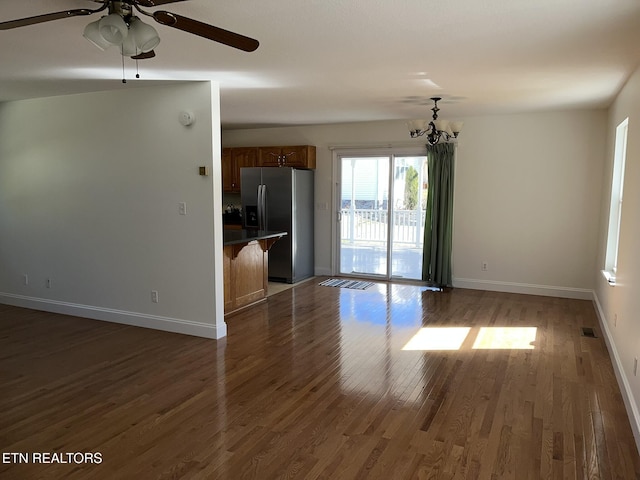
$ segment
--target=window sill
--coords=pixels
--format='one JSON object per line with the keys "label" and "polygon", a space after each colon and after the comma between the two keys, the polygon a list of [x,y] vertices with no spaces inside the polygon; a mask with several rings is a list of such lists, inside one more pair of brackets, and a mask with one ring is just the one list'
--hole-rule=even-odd
{"label": "window sill", "polygon": [[610,271],[602,270],[601,272],[604,277],[607,281],[610,286],[615,286],[616,284],[616,277],[614,273]]}

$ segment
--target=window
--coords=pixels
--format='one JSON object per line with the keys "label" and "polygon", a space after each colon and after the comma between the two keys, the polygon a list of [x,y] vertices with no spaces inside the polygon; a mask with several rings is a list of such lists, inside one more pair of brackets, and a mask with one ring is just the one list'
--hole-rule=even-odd
{"label": "window", "polygon": [[609,220],[605,260],[605,269],[603,273],[611,285],[615,285],[615,279],[617,271],[618,261],[618,253],[623,197],[624,174],[625,168],[628,124],[628,118],[617,126],[616,132],[612,181]]}

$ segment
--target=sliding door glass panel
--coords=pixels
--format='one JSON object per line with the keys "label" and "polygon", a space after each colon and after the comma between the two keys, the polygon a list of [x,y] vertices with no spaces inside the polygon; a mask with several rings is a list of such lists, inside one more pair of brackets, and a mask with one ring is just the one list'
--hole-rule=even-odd
{"label": "sliding door glass panel", "polygon": [[426,156],[416,156],[404,157],[396,156],[393,160],[393,183],[391,187],[393,194],[393,200],[390,206],[391,210],[390,259],[391,277],[418,280],[422,277],[422,260],[427,191],[427,167]]}
{"label": "sliding door glass panel", "polygon": [[387,156],[377,156],[373,157],[340,157],[341,175],[340,212],[340,273],[352,275],[377,275],[388,277],[389,189],[389,175],[391,158]]}

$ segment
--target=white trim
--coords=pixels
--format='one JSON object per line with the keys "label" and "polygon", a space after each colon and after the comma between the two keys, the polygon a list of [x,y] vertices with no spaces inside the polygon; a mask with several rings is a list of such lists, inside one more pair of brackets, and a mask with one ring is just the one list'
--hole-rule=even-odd
{"label": "white trim", "polygon": [[10,305],[38,310],[99,320],[134,326],[190,335],[207,338],[218,339],[226,335],[226,323],[220,329],[218,325],[209,324],[187,320],[119,310],[72,303],[0,292],[0,303]]}
{"label": "white trim", "polygon": [[[340,197],[341,193],[340,186],[341,179],[339,153],[332,150],[331,153],[332,158],[331,163],[331,176],[332,180],[331,191],[331,202],[330,257],[330,264],[328,269],[324,268],[323,270],[330,270],[329,276],[335,275],[338,269],[338,257],[340,245],[339,231],[341,227],[339,219],[339,214],[341,202]],[[316,274],[322,269],[316,268]],[[317,233],[322,229],[316,229]]]}
{"label": "white trim", "polygon": [[316,267],[315,270],[314,275],[317,276],[333,276],[334,274],[332,269],[330,268],[326,268]]}
{"label": "white trim", "polygon": [[623,204],[623,196],[628,130],[628,117],[617,126],[615,133],[615,143],[610,195],[609,214],[607,229],[607,234],[604,270],[615,273],[617,269],[620,235],[621,219]]}
{"label": "white trim", "polygon": [[610,286],[615,286],[616,284],[616,278],[615,273],[605,270],[601,270],[601,272],[603,276],[607,281]]}
{"label": "white trim", "polygon": [[595,305],[598,320],[604,335],[604,339],[609,352],[613,367],[623,399],[636,444],[637,451],[640,453],[640,414],[635,403],[631,387],[624,373],[624,369],[616,348],[616,346],[608,326],[604,312],[595,291],[594,290],[592,300]]}
{"label": "white trim", "polygon": [[503,292],[567,298],[590,300],[592,299],[592,290],[569,287],[552,286],[498,281],[491,281],[474,279],[458,278],[453,278],[453,286],[459,288],[463,288]]}
{"label": "white trim", "polygon": [[423,153],[426,152],[426,142],[400,142],[381,144],[345,144],[329,145],[328,148],[330,151],[341,150],[359,150],[363,151],[387,149],[409,149],[413,150],[420,149]]}

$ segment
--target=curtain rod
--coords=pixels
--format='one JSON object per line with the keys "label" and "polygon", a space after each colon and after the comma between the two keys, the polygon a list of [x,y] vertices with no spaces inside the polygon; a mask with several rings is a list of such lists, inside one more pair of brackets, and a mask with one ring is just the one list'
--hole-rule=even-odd
{"label": "curtain rod", "polygon": [[343,144],[329,145],[328,148],[330,151],[345,149],[343,150],[356,149],[390,148],[426,148],[425,144],[421,142],[403,142],[401,143],[370,144]]}

